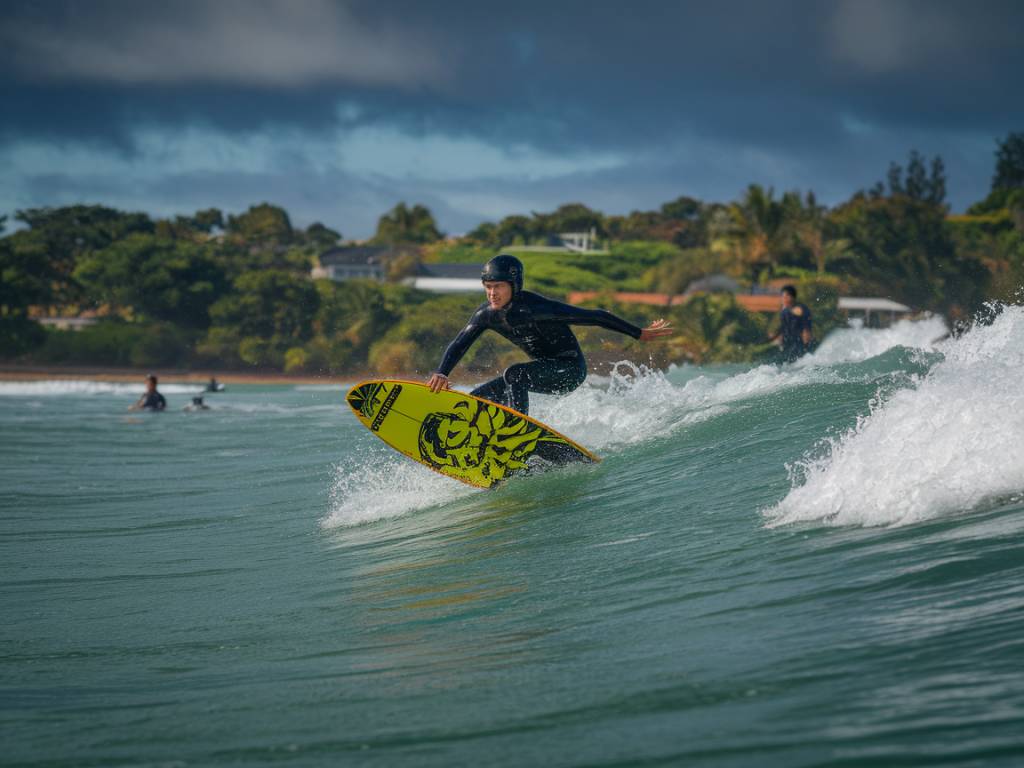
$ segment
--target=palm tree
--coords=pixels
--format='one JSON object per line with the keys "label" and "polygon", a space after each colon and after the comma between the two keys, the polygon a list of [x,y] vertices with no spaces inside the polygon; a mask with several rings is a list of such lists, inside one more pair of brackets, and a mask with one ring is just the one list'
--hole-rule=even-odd
{"label": "palm tree", "polygon": [[850,247],[850,241],[842,238],[828,239],[826,235],[827,215],[827,207],[818,205],[813,192],[808,192],[805,203],[801,204],[793,222],[795,239],[811,253],[818,275],[825,274],[827,264],[848,254]]}
{"label": "palm tree", "polygon": [[783,241],[786,235],[787,211],[792,205],[787,194],[781,202],[774,199],[774,189],[766,190],[758,184],[752,184],[747,189],[741,201],[731,204],[728,209],[732,227],[732,241],[742,269],[752,277],[764,267],[774,270],[778,264],[778,256],[784,247]]}

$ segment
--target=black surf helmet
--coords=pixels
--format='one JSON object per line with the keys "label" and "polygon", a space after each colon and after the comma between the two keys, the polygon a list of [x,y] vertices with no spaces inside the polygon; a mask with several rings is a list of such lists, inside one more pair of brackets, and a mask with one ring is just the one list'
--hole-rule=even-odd
{"label": "black surf helmet", "polygon": [[514,295],[523,290],[523,283],[524,267],[519,259],[509,254],[500,254],[486,263],[482,272],[481,282],[508,282],[512,284]]}

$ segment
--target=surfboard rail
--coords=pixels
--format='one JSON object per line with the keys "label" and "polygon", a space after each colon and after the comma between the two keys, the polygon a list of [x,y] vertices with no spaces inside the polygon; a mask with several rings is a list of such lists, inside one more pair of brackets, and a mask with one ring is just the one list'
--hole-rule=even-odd
{"label": "surfboard rail", "polygon": [[534,418],[498,403],[453,389],[434,393],[422,382],[400,379],[368,379],[355,384],[346,395],[346,401],[360,423],[394,449],[440,474],[479,488],[489,488],[527,469],[528,462],[538,460],[558,465],[573,463],[598,463],[600,458],[573,440]]}

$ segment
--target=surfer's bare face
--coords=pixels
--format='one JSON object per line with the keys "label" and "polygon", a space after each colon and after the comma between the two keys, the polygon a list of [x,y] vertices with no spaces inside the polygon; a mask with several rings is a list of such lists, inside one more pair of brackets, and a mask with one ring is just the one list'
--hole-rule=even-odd
{"label": "surfer's bare face", "polygon": [[512,283],[501,281],[488,281],[483,283],[488,302],[493,309],[500,309],[507,305],[512,299],[513,292]]}

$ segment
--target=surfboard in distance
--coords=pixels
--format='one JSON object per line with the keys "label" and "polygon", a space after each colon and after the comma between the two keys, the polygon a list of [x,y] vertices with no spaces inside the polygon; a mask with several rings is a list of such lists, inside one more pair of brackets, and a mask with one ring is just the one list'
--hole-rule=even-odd
{"label": "surfboard in distance", "polygon": [[535,419],[493,402],[452,390],[433,393],[421,382],[381,379],[364,381],[351,388],[346,399],[359,421],[387,444],[412,459],[440,473],[476,487],[489,488],[516,474],[538,467],[597,462],[599,458],[575,442]]}

